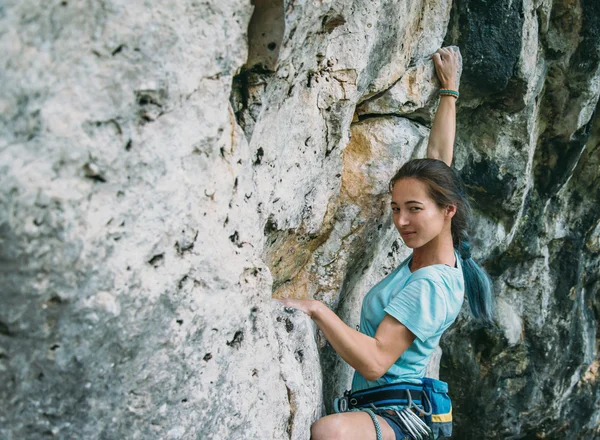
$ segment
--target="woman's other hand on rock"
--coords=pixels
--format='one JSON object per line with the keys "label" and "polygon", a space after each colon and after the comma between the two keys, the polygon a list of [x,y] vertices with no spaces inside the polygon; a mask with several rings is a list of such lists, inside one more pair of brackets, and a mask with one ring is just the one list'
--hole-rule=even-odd
{"label": "woman's other hand on rock", "polygon": [[451,47],[439,48],[432,57],[436,70],[437,75],[443,88],[457,91],[457,80],[456,82],[459,60],[458,52],[457,54]]}
{"label": "woman's other hand on rock", "polygon": [[300,299],[284,298],[275,300],[284,305],[285,307],[289,307],[300,310],[306,314],[311,318],[318,305],[319,305],[319,301],[307,299]]}

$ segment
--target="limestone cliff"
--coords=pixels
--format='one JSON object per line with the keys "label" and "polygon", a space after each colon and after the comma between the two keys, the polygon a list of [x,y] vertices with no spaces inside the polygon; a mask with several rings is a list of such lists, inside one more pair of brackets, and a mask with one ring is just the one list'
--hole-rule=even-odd
{"label": "limestone cliff", "polygon": [[144,1],[8,0],[0,4],[0,300],[0,437],[7,438],[309,439],[310,424],[324,413],[334,395],[348,386],[351,370],[335,355],[306,317],[281,310],[270,298],[283,296],[312,297],[325,301],[352,327],[357,324],[362,296],[408,254],[392,224],[388,208],[387,180],[404,161],[423,155],[439,88],[429,56],[442,45],[458,45],[463,58],[455,164],[467,183],[476,212],[474,254],[493,276],[496,291],[498,328],[485,330],[473,323],[466,308],[442,341],[441,378],[449,382],[454,403],[455,438],[600,438],[599,337],[600,210],[600,119],[596,114],[600,93],[600,3],[593,0],[278,0]]}

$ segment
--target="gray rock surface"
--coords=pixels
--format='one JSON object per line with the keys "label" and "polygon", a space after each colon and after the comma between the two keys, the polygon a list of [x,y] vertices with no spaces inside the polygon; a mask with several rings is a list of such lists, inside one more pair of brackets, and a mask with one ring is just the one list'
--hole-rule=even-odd
{"label": "gray rock surface", "polygon": [[147,2],[114,0],[95,2],[20,0],[0,4],[0,295],[0,438],[308,439],[312,422],[330,410],[331,399],[348,387],[352,371],[331,349],[313,323],[299,312],[286,312],[271,297],[318,298],[332,308],[351,326],[357,325],[363,295],[409,254],[394,228],[388,210],[387,181],[404,161],[424,155],[438,87],[430,57],[442,44],[459,46],[463,59],[455,163],[468,186],[476,213],[473,253],[492,275],[496,289],[497,328],[480,329],[466,309],[441,341],[440,378],[449,382],[454,404],[455,438],[600,438],[599,344],[600,200],[600,121],[596,113],[600,92],[600,5],[592,0],[491,0],[326,1],[232,0]]}

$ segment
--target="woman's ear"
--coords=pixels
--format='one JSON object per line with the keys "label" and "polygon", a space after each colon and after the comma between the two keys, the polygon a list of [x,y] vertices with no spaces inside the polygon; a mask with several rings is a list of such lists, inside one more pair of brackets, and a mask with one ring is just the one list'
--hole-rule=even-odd
{"label": "woman's ear", "polygon": [[456,205],[452,204],[454,205],[448,205],[445,209],[446,212],[445,213],[446,217],[451,219],[456,213],[457,212],[457,208]]}

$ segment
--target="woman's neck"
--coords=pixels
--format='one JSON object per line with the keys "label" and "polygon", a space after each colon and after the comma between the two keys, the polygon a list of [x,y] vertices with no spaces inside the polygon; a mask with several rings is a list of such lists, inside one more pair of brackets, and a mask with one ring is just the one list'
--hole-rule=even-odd
{"label": "woman's neck", "polygon": [[441,234],[420,248],[413,249],[413,253],[410,270],[413,272],[424,267],[436,264],[445,264],[454,267],[456,263],[456,259],[454,251],[453,243],[451,234]]}

